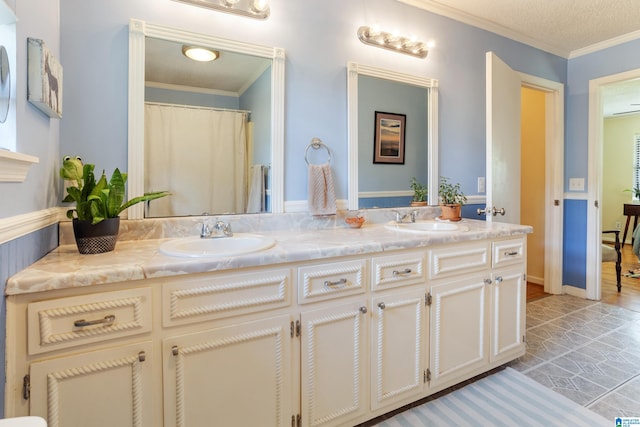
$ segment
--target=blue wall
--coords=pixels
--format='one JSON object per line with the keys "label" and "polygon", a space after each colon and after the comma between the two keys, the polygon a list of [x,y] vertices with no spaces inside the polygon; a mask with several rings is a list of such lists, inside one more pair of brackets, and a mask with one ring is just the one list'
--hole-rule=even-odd
{"label": "blue wall", "polygon": [[[0,245],[0,283],[6,283],[7,279],[30,265],[58,246],[58,225],[53,225]],[[6,330],[13,325],[6,325],[6,299],[2,298],[0,304],[0,366],[5,367],[5,346]],[[4,414],[4,387],[6,375],[4,368],[0,372],[0,406],[0,419]]]}

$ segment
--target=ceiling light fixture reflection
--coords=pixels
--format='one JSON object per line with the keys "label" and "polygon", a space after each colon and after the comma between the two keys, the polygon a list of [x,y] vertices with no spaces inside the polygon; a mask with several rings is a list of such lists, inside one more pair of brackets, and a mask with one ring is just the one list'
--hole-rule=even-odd
{"label": "ceiling light fixture reflection", "polygon": [[200,62],[208,62],[213,61],[219,58],[221,52],[210,49],[202,47],[192,46],[183,45],[182,50],[183,55],[192,60]]}
{"label": "ceiling light fixture reflection", "polygon": [[268,18],[270,14],[270,8],[268,0],[173,0],[175,1],[219,11],[262,20]]}
{"label": "ceiling light fixture reflection", "polygon": [[411,38],[383,31],[367,26],[363,26],[358,29],[357,33],[359,40],[368,45],[379,47],[420,58],[426,58],[428,54],[428,48],[426,44],[411,37]]}

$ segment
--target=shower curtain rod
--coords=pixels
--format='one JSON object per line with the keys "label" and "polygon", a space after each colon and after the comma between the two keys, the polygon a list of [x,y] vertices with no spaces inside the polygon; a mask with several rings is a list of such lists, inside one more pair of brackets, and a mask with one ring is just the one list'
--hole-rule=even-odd
{"label": "shower curtain rod", "polygon": [[244,110],[230,109],[215,107],[211,107],[191,105],[181,104],[165,103],[157,102],[145,101],[145,105],[146,104],[165,106],[188,108],[219,111],[226,111],[244,113],[251,114],[251,110]]}

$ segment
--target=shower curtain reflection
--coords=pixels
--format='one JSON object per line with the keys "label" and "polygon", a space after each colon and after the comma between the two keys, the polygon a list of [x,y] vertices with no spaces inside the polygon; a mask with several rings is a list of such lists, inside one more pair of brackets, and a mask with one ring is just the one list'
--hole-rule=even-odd
{"label": "shower curtain reflection", "polygon": [[181,216],[203,213],[244,213],[247,200],[247,181],[251,143],[247,137],[247,113],[206,108],[145,103],[145,192],[161,189],[171,191],[172,197],[155,200],[148,205],[145,213],[146,217]]}

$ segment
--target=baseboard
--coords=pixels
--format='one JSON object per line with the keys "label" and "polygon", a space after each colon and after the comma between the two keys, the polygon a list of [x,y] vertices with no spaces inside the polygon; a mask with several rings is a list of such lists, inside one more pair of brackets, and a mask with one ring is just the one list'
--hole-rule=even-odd
{"label": "baseboard", "polygon": [[60,207],[54,207],[42,210],[0,219],[0,244],[2,244],[46,227],[57,223],[65,217],[66,208]]}
{"label": "baseboard", "polygon": [[580,297],[578,298],[586,299],[586,290],[584,289],[568,285],[563,285],[563,294],[567,294],[573,296]]}
{"label": "baseboard", "polygon": [[527,282],[538,285],[544,285],[544,277],[538,277],[527,274]]}

